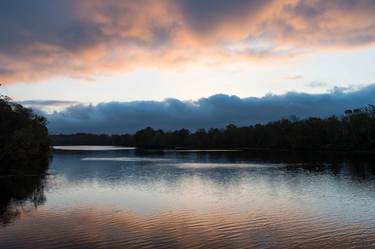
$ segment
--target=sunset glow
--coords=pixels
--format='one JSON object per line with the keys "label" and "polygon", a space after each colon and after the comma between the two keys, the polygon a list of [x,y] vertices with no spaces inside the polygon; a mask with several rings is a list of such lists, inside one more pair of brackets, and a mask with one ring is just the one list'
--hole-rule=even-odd
{"label": "sunset glow", "polygon": [[2,91],[15,100],[33,104],[29,106],[48,112],[57,111],[78,103],[94,105],[103,102],[143,101],[147,100],[162,101],[168,97],[184,101],[194,101],[217,94],[235,95],[241,98],[262,97],[268,94],[281,95],[290,92],[301,92],[311,94],[321,94],[333,92],[338,88],[345,91],[355,91],[375,83],[375,20],[373,16],[375,5],[373,0],[335,0],[331,1],[315,0],[306,1],[296,0],[249,0],[221,1],[176,0],[154,1],[147,0],[133,1],[87,1],[83,0],[53,1],[41,0],[0,1],[0,29],[3,34],[0,39],[0,81],[3,85]]}

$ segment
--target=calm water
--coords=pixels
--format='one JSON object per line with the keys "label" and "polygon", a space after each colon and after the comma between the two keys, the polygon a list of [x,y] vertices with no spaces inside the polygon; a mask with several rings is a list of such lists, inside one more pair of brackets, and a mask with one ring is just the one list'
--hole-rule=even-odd
{"label": "calm water", "polygon": [[81,148],[78,152],[71,148],[55,150],[47,177],[41,178],[36,176],[14,177],[9,176],[0,178],[2,189],[0,225],[0,248],[214,248],[375,248],[375,164],[368,162],[355,162],[323,159],[313,162],[294,159],[250,156],[246,153],[235,151],[174,151],[141,153],[129,148],[114,150],[95,148]]}

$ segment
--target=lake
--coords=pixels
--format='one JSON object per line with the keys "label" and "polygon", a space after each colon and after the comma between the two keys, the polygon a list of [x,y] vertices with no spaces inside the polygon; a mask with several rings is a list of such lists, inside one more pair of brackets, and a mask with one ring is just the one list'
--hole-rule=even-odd
{"label": "lake", "polygon": [[234,151],[196,150],[138,151],[133,148],[84,147],[60,147],[55,150],[47,175],[43,177],[31,175],[21,177],[1,176],[0,181],[2,188],[0,234],[0,248],[204,248],[375,248],[375,165],[373,161],[337,159],[329,156],[314,160],[314,156],[300,157],[267,154],[261,155],[248,152]]}

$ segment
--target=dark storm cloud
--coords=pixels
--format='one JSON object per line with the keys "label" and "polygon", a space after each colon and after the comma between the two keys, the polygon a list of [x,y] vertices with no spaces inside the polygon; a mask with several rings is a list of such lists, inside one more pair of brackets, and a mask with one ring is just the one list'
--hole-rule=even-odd
{"label": "dark storm cloud", "polygon": [[57,46],[73,52],[73,51],[88,46],[96,41],[96,35],[98,31],[95,27],[81,17],[78,7],[77,2],[72,0],[57,1],[45,0],[2,0],[0,3],[0,29],[2,34],[0,37],[0,50],[2,53],[25,52],[31,51],[22,51],[36,44],[47,44],[51,46]]}
{"label": "dark storm cloud", "polygon": [[203,1],[199,0],[176,0],[181,10],[187,21],[195,30],[205,32],[209,31],[217,25],[223,22],[228,21],[235,20],[242,17],[247,16],[255,15],[265,6],[274,0],[230,0],[232,1],[224,0],[207,0]]}
{"label": "dark storm cloud", "polygon": [[155,2],[146,0],[132,1],[70,0],[1,0],[0,5],[0,69],[0,78],[8,84],[21,81],[30,82],[38,81],[53,76],[61,75],[82,78],[99,71],[113,71],[132,67],[132,63],[136,64],[148,60],[153,52],[157,53],[160,47],[165,47],[173,32],[173,22],[168,23],[159,17],[161,11],[156,11]]}
{"label": "dark storm cloud", "polygon": [[238,125],[246,125],[275,120],[293,115],[302,118],[312,116],[318,116],[325,117],[333,114],[340,115],[347,109],[361,107],[371,104],[375,104],[375,85],[370,85],[359,90],[348,92],[336,87],[332,92],[323,94],[311,94],[291,92],[283,95],[268,95],[261,98],[242,98],[221,94],[193,101],[182,101],[175,99],[167,99],[163,101],[112,102],[95,105],[78,105],[70,107],[63,111],[48,115],[49,128],[52,133],[92,132],[97,133],[117,133],[132,132],[148,126],[167,130],[183,128],[195,129],[199,128],[222,127],[230,123]]}

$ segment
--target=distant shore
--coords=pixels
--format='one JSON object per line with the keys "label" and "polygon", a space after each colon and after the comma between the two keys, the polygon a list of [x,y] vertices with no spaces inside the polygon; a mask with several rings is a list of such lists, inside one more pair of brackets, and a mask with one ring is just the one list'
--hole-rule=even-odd
{"label": "distant shore", "polygon": [[304,151],[334,151],[375,153],[375,105],[358,109],[348,110],[340,117],[332,116],[324,118],[312,117],[300,120],[298,118],[284,119],[272,122],[239,127],[233,124],[229,124],[224,128],[199,129],[195,131],[184,129],[169,131],[148,127],[131,134],[119,134],[115,135],[101,134],[90,134],[84,133],[70,134],[50,135],[51,145],[104,145],[130,147],[135,147],[141,149],[225,149],[258,150],[262,149],[273,150]]}

